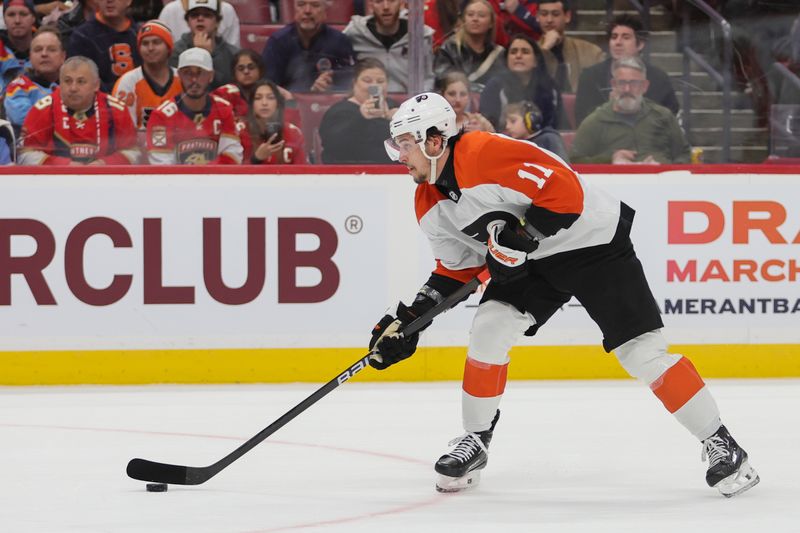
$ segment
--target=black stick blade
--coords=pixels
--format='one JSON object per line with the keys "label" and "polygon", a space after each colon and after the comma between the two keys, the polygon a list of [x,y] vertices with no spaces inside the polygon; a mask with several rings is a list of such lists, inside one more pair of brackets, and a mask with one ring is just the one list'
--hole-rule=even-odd
{"label": "black stick blade", "polygon": [[155,462],[143,459],[135,458],[128,463],[127,470],[127,475],[132,478],[143,481],[181,485],[193,485],[201,483],[206,480],[189,479],[186,466],[181,466]]}

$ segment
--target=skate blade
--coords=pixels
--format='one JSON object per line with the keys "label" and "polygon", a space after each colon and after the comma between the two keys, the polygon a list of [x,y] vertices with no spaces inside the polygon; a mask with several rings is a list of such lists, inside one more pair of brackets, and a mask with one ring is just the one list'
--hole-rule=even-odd
{"label": "skate blade", "polygon": [[458,478],[442,475],[438,475],[436,482],[436,491],[443,493],[453,493],[462,491],[477,486],[480,481],[480,470],[476,470]]}
{"label": "skate blade", "polygon": [[719,482],[715,486],[724,497],[730,498],[746,491],[758,484],[760,480],[758,473],[750,465],[746,459],[742,464],[737,472]]}

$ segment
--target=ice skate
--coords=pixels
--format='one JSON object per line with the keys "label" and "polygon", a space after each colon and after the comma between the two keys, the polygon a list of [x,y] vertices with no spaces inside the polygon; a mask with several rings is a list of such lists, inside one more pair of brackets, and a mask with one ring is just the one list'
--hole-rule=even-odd
{"label": "ice skate", "polygon": [[758,473],[749,465],[747,453],[737,444],[723,424],[715,434],[702,442],[703,449],[701,458],[704,462],[707,457],[710,464],[706,474],[707,485],[718,489],[723,496],[730,498],[755,486],[760,480]]}
{"label": "ice skate", "polygon": [[435,469],[438,474],[436,482],[436,490],[440,492],[457,492],[469,488],[477,486],[480,480],[480,472],[486,465],[488,461],[488,447],[491,441],[494,428],[499,418],[499,409],[492,422],[490,429],[475,433],[469,432],[449,442],[448,446],[455,446],[452,450],[439,458],[435,465]]}

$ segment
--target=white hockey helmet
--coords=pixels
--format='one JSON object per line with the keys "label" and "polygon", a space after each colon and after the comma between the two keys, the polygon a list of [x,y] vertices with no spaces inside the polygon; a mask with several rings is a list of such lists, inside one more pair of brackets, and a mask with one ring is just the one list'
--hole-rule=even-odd
{"label": "white hockey helmet", "polygon": [[448,101],[439,94],[428,92],[410,98],[402,103],[390,121],[390,138],[385,144],[387,153],[392,160],[397,161],[400,154],[394,139],[409,132],[414,136],[415,142],[420,145],[425,142],[428,129],[432,127],[437,128],[446,139],[457,134],[456,115]]}

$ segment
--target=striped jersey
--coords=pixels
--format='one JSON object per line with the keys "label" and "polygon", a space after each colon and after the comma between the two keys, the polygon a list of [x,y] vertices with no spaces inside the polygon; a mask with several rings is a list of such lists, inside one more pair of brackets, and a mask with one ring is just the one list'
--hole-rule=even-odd
{"label": "striped jersey", "polygon": [[147,120],[151,112],[164,102],[180,94],[182,90],[182,85],[177,75],[176,69],[169,67],[170,75],[166,85],[162,87],[157,85],[154,81],[147,76],[142,67],[138,67],[121,76],[115,83],[112,94],[125,103],[129,110],[132,118],[138,129],[142,131],[146,129]]}

